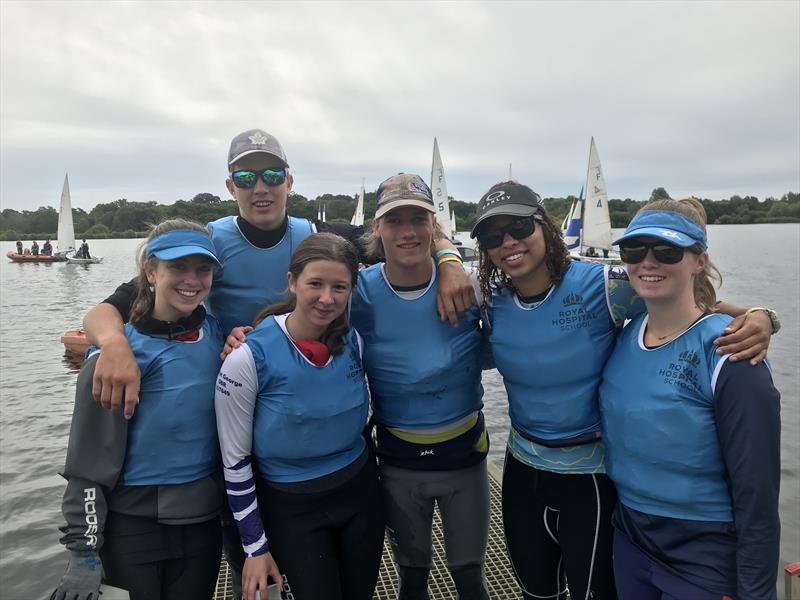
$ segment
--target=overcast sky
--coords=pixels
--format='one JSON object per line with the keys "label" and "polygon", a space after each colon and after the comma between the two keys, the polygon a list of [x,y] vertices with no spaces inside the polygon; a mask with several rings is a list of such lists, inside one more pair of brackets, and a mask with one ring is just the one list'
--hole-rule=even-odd
{"label": "overcast sky", "polygon": [[663,186],[674,196],[693,194],[718,199],[738,193],[765,197],[800,191],[800,1],[780,2],[509,2],[505,3],[335,2],[0,2],[0,206],[19,210],[57,204],[65,171],[69,173],[74,207],[87,208],[119,198],[168,203],[206,191],[225,198],[226,154],[231,137],[243,130],[258,126],[279,137],[295,174],[295,190],[311,198],[324,192],[354,194],[365,177],[368,191],[398,170],[430,176],[433,137],[438,136],[450,195],[474,202],[492,184],[507,177],[510,162],[514,177],[548,197],[577,194],[585,179],[590,137],[595,136],[610,197],[646,199],[654,187]]}

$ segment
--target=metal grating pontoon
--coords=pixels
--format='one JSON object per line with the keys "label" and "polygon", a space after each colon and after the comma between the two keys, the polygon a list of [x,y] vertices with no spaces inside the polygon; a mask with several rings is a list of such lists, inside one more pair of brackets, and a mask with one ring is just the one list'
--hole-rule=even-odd
{"label": "metal grating pontoon", "polygon": [[[501,505],[501,471],[489,462],[490,502],[490,513],[489,536],[486,558],[486,575],[491,600],[517,600],[522,596],[507,557],[505,541],[502,524]],[[453,582],[446,567],[443,533],[438,509],[434,513],[433,536],[434,564],[429,581],[429,594],[431,600],[455,600],[457,596]],[[383,559],[373,600],[392,600],[397,598],[397,572],[393,563],[388,543],[384,542]],[[214,600],[229,600],[233,597],[232,578],[227,563],[223,561],[221,567]]]}

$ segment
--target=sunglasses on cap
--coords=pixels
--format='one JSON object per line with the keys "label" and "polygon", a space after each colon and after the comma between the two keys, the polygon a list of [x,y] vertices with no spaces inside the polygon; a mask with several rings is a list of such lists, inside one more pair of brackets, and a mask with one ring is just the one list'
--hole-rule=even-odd
{"label": "sunglasses on cap", "polygon": [[252,170],[236,170],[231,173],[231,179],[236,187],[243,189],[250,189],[254,188],[259,177],[268,186],[272,187],[282,185],[286,180],[286,172],[285,168],[279,170],[268,168],[260,171]]}
{"label": "sunglasses on cap", "polygon": [[663,241],[647,242],[635,239],[623,241],[620,245],[620,257],[623,263],[630,264],[637,264],[642,262],[646,257],[648,250],[651,250],[656,261],[663,264],[675,264],[681,262],[684,256],[685,248],[670,244]]}
{"label": "sunglasses on cap", "polygon": [[476,237],[481,249],[490,250],[501,246],[506,234],[517,240],[522,240],[532,235],[535,230],[535,221],[533,217],[517,218],[510,223],[503,227],[488,229],[477,233]]}

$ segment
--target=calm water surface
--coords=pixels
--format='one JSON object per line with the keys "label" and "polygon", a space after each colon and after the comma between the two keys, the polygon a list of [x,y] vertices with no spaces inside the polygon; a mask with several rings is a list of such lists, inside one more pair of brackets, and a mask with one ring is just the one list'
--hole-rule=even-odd
{"label": "calm water surface", "polygon": [[[4,257],[14,243],[0,242],[0,450],[0,516],[3,526],[0,536],[0,597],[14,600],[45,597],[56,585],[66,565],[66,554],[59,543],[60,505],[64,482],[57,472],[63,467],[77,371],[75,365],[66,358],[58,337],[66,330],[78,326],[84,313],[134,274],[133,255],[137,240],[96,240],[91,242],[91,253],[105,257],[103,264],[90,265],[48,264],[12,264]],[[783,454],[781,502],[782,534],[781,553],[782,562],[800,561],[800,482],[798,462],[800,455],[800,327],[798,261],[800,254],[800,224],[768,225],[711,226],[709,234],[712,257],[725,278],[720,297],[744,306],[767,305],[779,311],[784,327],[773,340],[770,352],[775,381],[782,394]],[[492,441],[491,460],[501,465],[508,422],[504,388],[495,370],[484,374],[486,413]]]}

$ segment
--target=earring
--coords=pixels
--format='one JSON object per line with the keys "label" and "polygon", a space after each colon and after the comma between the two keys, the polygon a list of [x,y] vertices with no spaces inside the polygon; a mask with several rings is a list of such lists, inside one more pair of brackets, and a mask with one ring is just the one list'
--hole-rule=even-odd
{"label": "earring", "polygon": [[154,287],[153,285],[149,285],[148,287],[150,292],[154,292]]}

